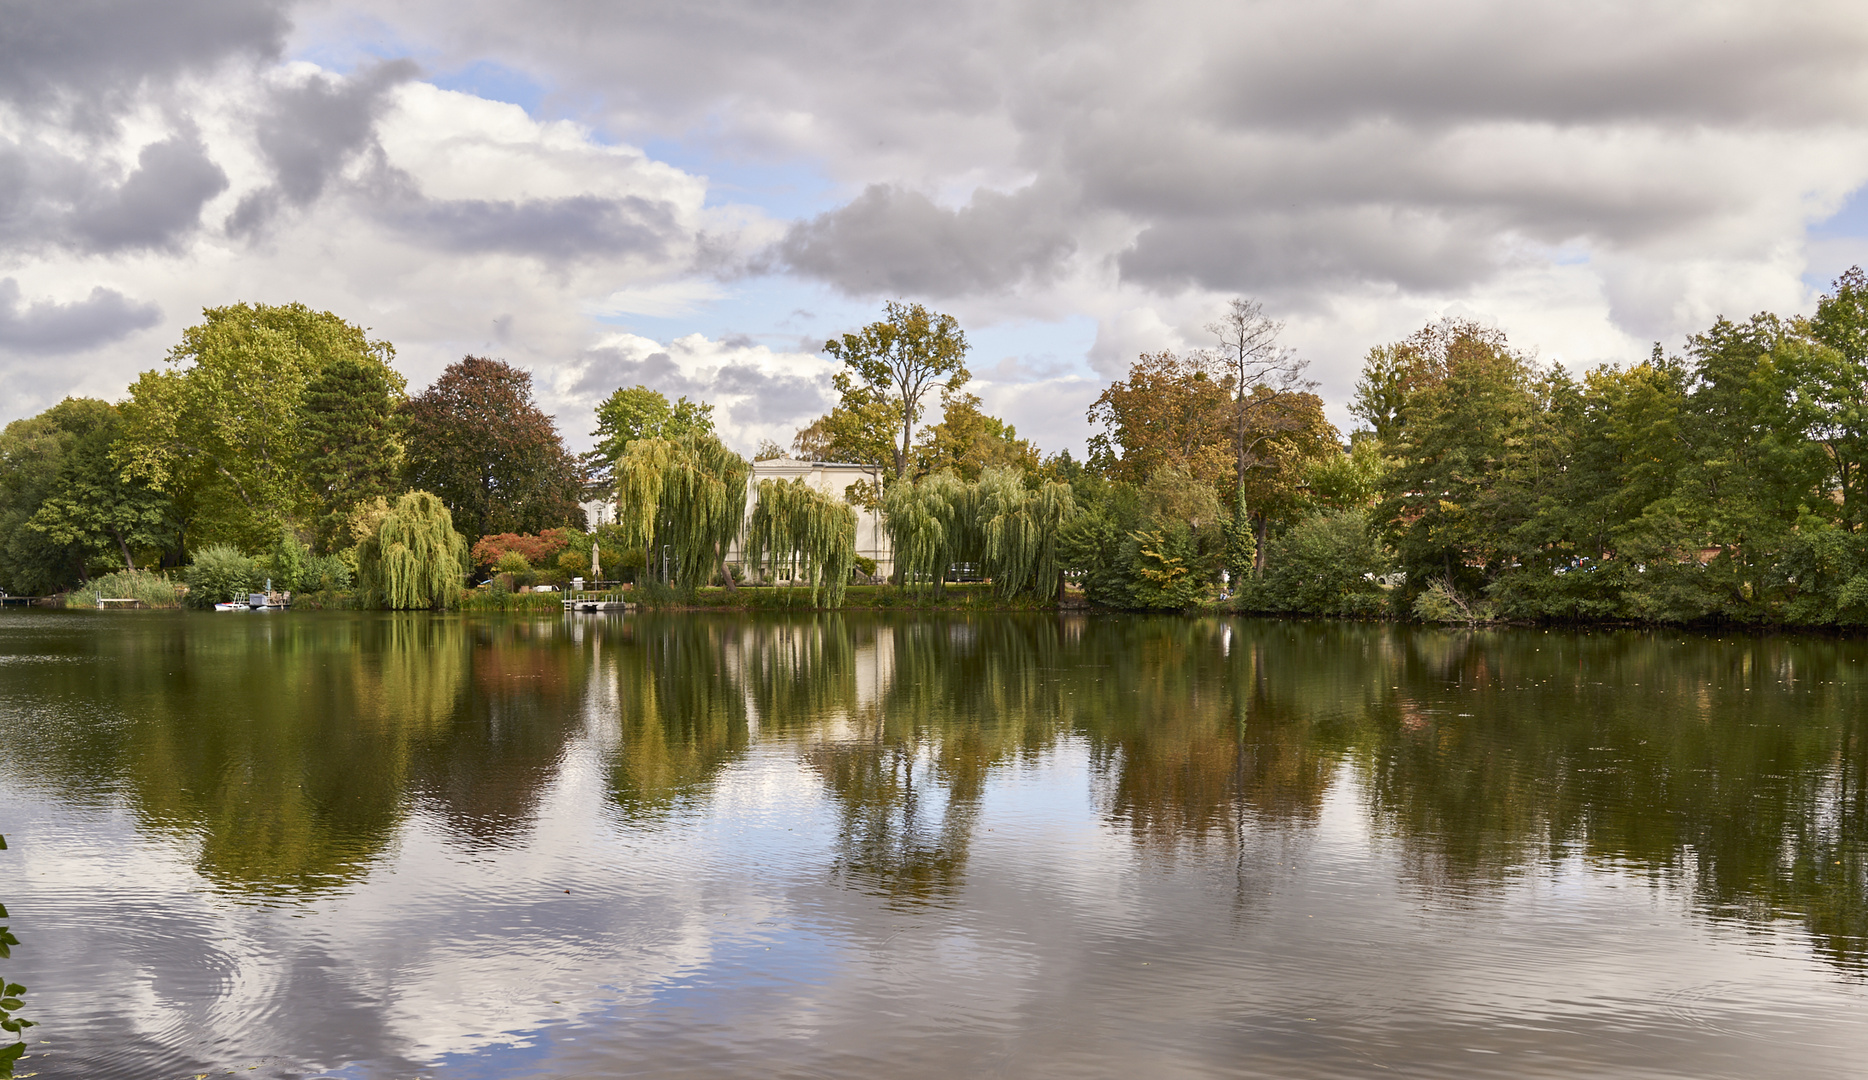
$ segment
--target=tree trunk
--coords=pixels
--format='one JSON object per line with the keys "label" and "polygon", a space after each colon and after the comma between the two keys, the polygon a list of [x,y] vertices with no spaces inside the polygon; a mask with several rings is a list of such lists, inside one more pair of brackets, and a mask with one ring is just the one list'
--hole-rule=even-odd
{"label": "tree trunk", "polygon": [[1267,555],[1268,527],[1268,518],[1262,515],[1253,515],[1255,538],[1254,577],[1262,579],[1266,567]]}
{"label": "tree trunk", "polygon": [[120,529],[113,525],[111,530],[114,537],[120,545],[125,561],[126,569],[130,572],[136,572],[131,552],[127,545]]}

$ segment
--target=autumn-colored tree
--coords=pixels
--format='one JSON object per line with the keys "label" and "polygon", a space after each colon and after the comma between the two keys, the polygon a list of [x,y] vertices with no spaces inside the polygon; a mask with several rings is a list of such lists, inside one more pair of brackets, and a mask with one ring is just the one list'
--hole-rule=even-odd
{"label": "autumn-colored tree", "polygon": [[[859,413],[864,406],[885,405],[871,414],[875,419],[888,421],[889,442],[896,477],[908,476],[914,427],[919,423],[926,394],[937,386],[955,390],[970,378],[963,364],[968,345],[957,321],[951,316],[931,312],[921,305],[890,301],[886,307],[886,318],[826,343],[823,351],[843,362],[847,371],[837,385],[846,406]],[[859,400],[851,401],[851,393],[860,389]]]}
{"label": "autumn-colored tree", "polygon": [[448,367],[432,386],[404,406],[408,485],[435,493],[451,513],[453,526],[474,539],[494,532],[528,532],[582,522],[577,500],[582,485],[574,462],[562,444],[552,419],[534,404],[530,374],[498,360],[469,356]]}
{"label": "autumn-colored tree", "polygon": [[[557,555],[570,547],[571,541],[569,530],[562,528],[549,528],[535,534],[504,533],[484,536],[473,544],[470,551],[470,562],[475,567],[484,568],[496,566],[507,552],[517,552],[532,567],[555,565]],[[583,565],[588,565],[588,544],[581,558]]]}
{"label": "autumn-colored tree", "polygon": [[1019,469],[1030,476],[1039,472],[1040,458],[1037,448],[1029,441],[1019,438],[1015,427],[981,411],[981,399],[976,395],[952,389],[942,391],[943,419],[925,430],[914,450],[914,469],[917,476],[948,468],[967,481],[975,480],[987,469],[995,466]]}
{"label": "autumn-colored tree", "polygon": [[1141,355],[1124,379],[1111,384],[1093,403],[1087,418],[1106,429],[1091,438],[1091,463],[1113,478],[1139,484],[1161,469],[1174,468],[1214,485],[1232,469],[1232,456],[1228,451],[1228,408],[1231,396],[1228,387],[1213,378],[1200,358],[1182,358],[1169,351]]}
{"label": "autumn-colored tree", "polygon": [[892,460],[895,452],[894,435],[899,426],[899,408],[867,385],[855,382],[847,372],[839,372],[832,381],[841,396],[831,411],[797,432],[793,446],[797,458],[804,460],[880,466]]}

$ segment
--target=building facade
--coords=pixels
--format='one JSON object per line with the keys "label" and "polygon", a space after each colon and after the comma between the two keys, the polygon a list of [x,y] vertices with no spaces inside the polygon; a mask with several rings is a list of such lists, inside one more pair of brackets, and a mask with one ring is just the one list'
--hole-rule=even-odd
{"label": "building facade", "polygon": [[[852,464],[802,461],[788,458],[779,458],[755,462],[749,482],[745,521],[749,525],[756,501],[758,484],[767,479],[785,481],[801,478],[810,487],[839,500],[848,501],[847,491],[852,484],[863,483],[880,492],[885,473],[878,467]],[[855,554],[875,561],[877,578],[886,579],[893,571],[892,544],[878,511],[855,505],[857,519]],[[736,541],[729,550],[726,560],[729,564],[741,562],[741,541]]]}

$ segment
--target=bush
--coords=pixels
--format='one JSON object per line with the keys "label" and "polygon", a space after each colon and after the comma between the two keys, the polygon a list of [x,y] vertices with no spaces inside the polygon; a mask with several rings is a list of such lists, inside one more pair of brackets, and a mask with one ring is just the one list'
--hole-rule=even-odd
{"label": "bush", "polygon": [[125,599],[136,599],[149,608],[173,608],[181,606],[183,591],[177,584],[156,574],[144,571],[119,571],[96,578],[81,588],[68,593],[65,598],[65,606],[69,608],[97,607],[98,598]]}
{"label": "bush", "polygon": [[1473,625],[1494,620],[1494,607],[1490,602],[1473,600],[1461,595],[1446,578],[1433,580],[1413,601],[1413,614],[1422,620],[1436,623]]}
{"label": "bush", "polygon": [[[472,547],[470,555],[474,567],[500,567],[507,556],[516,554],[522,557],[528,570],[534,566],[548,566],[553,564],[559,554],[572,544],[572,537],[566,528],[545,529],[537,534],[502,533],[481,537]],[[584,566],[588,566],[588,545],[584,546]]]}
{"label": "bush", "polygon": [[352,578],[351,567],[339,554],[313,555],[305,559],[297,587],[303,591],[316,592],[333,592],[349,588]]}
{"label": "bush", "polygon": [[184,573],[188,589],[185,602],[191,607],[210,608],[217,603],[229,601],[257,591],[263,583],[263,571],[256,560],[225,544],[215,544],[197,551],[193,561]]}
{"label": "bush", "polygon": [[1239,607],[1281,613],[1366,617],[1382,613],[1387,605],[1387,592],[1374,580],[1393,571],[1393,566],[1370,527],[1367,513],[1360,509],[1310,514],[1272,542],[1268,551],[1268,568],[1262,581],[1240,581]]}

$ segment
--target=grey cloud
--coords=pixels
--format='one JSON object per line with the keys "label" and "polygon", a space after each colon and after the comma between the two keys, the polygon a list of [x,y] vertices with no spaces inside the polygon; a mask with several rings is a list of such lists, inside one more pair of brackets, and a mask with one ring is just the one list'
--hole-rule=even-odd
{"label": "grey cloud", "polygon": [[499,252],[537,257],[550,261],[634,255],[661,256],[685,235],[673,204],[634,196],[619,198],[584,196],[516,201],[482,200],[433,200],[412,194],[377,210],[382,220],[416,241],[441,250],[460,253]]}
{"label": "grey cloud", "polygon": [[1117,260],[1124,279],[1171,291],[1194,285],[1217,291],[1234,291],[1268,296],[1322,287],[1381,282],[1416,291],[1456,288],[1493,273],[1503,256],[1490,224],[1471,215],[1439,215],[1406,208],[1369,206],[1324,210],[1312,213],[1211,219],[1192,217],[1171,220],[1147,227]]}
{"label": "grey cloud", "polygon": [[[445,49],[547,72],[560,92],[602,100],[616,131],[680,137],[703,129],[721,154],[763,161],[819,160],[830,177],[873,184],[851,204],[799,223],[774,252],[774,263],[851,292],[941,297],[1039,284],[1070,255],[1112,255],[1126,279],[1151,288],[1269,281],[1288,288],[1355,282],[1454,292],[1487,280],[1515,247],[1580,242],[1591,254],[1636,252],[1663,262],[1693,256],[1755,258],[1759,230],[1782,229],[1783,206],[1859,167],[1838,162],[1868,124],[1868,26],[1853,3],[1712,6],[1677,0],[1582,5],[1344,0],[1240,4],[1195,0],[1058,5],[1047,0],[944,0],[886,12],[841,0],[752,8],[652,0],[618,19],[598,0],[413,0],[423,13],[405,17]],[[911,192],[980,177],[1037,176],[1033,189],[1072,194],[997,214],[987,198],[955,212]],[[1796,148],[1830,174],[1750,169],[1759,153]]]}
{"label": "grey cloud", "polygon": [[277,89],[257,122],[256,141],[273,174],[275,183],[244,196],[226,225],[232,235],[248,235],[260,230],[284,207],[306,207],[324,193],[328,183],[358,152],[375,145],[375,126],[389,90],[419,74],[416,63],[405,59],[379,63],[344,79],[317,75],[301,84]]}
{"label": "grey cloud", "polygon": [[769,374],[749,365],[728,364],[716,373],[708,390],[716,394],[746,395],[747,400],[733,408],[732,415],[737,422],[748,424],[780,423],[813,416],[825,410],[830,403],[823,386],[818,380],[802,376]]}
{"label": "grey cloud", "polygon": [[823,382],[807,376],[768,373],[750,364],[730,363],[691,376],[679,368],[667,352],[655,352],[639,359],[615,349],[605,348],[586,352],[579,377],[569,390],[572,396],[588,400],[601,400],[617,388],[642,385],[673,398],[682,397],[713,402],[724,396],[740,396],[746,399],[732,407],[728,415],[734,423],[748,425],[802,423],[828,408],[830,400]]}
{"label": "grey cloud", "polygon": [[0,279],[0,350],[33,355],[54,355],[79,352],[116,341],[136,331],[154,326],[160,319],[160,311],[154,304],[134,302],[115,290],[95,286],[87,299],[64,304],[41,300],[24,306],[16,279]]}
{"label": "grey cloud", "polygon": [[148,249],[169,247],[197,226],[203,205],[228,187],[227,175],[211,160],[198,140],[178,136],[142,148],[137,168],[117,187],[97,192],[79,208],[72,222],[72,231],[88,250],[104,252],[139,248]]}
{"label": "grey cloud", "polygon": [[1009,195],[979,189],[965,208],[946,210],[921,193],[874,184],[848,205],[795,226],[778,247],[777,256],[793,270],[824,280],[851,294],[906,294],[940,298],[1010,288],[1030,279],[1046,280],[1075,249],[1056,192],[1031,188]]}
{"label": "grey cloud", "polygon": [[642,385],[659,391],[673,398],[684,396],[694,397],[704,395],[707,386],[688,377],[666,352],[657,352],[638,359],[615,349],[603,348],[586,352],[581,376],[571,389],[574,395],[601,400],[618,388]]}
{"label": "grey cloud", "polygon": [[116,104],[146,84],[213,67],[232,56],[269,57],[278,55],[289,27],[286,0],[167,0],[161,4],[136,0],[12,0],[0,21],[0,99],[38,106],[63,98],[92,110]]}
{"label": "grey cloud", "polygon": [[192,134],[179,134],[141,148],[137,166],[120,182],[110,185],[87,162],[36,140],[0,145],[0,239],[26,250],[50,246],[94,253],[175,248],[179,241],[197,227],[203,205],[227,187],[227,177]]}

